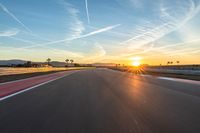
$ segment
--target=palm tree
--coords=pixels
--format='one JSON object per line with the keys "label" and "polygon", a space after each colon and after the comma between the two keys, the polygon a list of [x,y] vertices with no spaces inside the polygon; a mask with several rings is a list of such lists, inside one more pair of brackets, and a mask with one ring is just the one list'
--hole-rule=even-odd
{"label": "palm tree", "polygon": [[168,66],[170,63],[170,61],[168,61],[167,64]]}
{"label": "palm tree", "polygon": [[48,62],[48,67],[50,65],[51,59],[49,57],[46,61]]}
{"label": "palm tree", "polygon": [[71,64],[75,61],[71,59],[71,61],[70,59]]}
{"label": "palm tree", "polygon": [[176,61],[177,64],[181,63],[179,62],[181,61]]}
{"label": "palm tree", "polygon": [[170,63],[171,64],[173,64],[172,60]]}
{"label": "palm tree", "polygon": [[68,67],[68,65],[69,59],[64,60],[66,61]]}

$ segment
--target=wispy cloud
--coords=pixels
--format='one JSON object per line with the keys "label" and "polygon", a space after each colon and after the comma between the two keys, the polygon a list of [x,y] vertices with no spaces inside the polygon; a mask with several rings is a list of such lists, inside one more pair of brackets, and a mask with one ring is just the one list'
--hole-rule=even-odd
{"label": "wispy cloud", "polygon": [[69,41],[73,41],[74,40],[88,37],[101,33],[111,30],[120,26],[120,24],[115,24],[117,25],[113,25],[102,28],[91,32],[83,35],[81,35],[77,37],[70,38],[59,40],[49,42],[41,44],[34,45],[25,47],[22,48],[31,48],[40,46],[44,46],[54,44],[65,42]]}
{"label": "wispy cloud", "polygon": [[26,30],[31,33],[33,32],[21,21],[10,11],[1,3],[0,4],[0,8],[6,13],[10,16],[16,21]]}
{"label": "wispy cloud", "polygon": [[[49,47],[45,46],[40,46],[42,47],[46,50],[52,53],[54,53],[52,54],[56,56],[54,57],[58,57],[63,58],[63,56],[69,56],[79,58],[83,58],[84,56],[80,53],[76,52],[72,52],[68,50],[63,50]],[[8,46],[3,48],[8,48],[13,51],[28,51],[33,52],[34,50],[29,48],[23,47],[24,48],[9,47]],[[10,38],[18,41],[27,43],[32,45],[36,45],[38,44],[32,41],[20,38],[12,37],[10,37]]]}
{"label": "wispy cloud", "polygon": [[[160,15],[158,20],[153,21],[146,25],[138,26],[138,29],[135,29],[135,33],[136,35],[120,43],[128,48],[128,51],[132,52],[133,50],[141,47],[147,44],[152,44],[150,43],[160,39],[166,35],[180,28],[193,18],[200,10],[200,6],[199,5],[195,5],[194,1],[190,0],[188,1],[184,1],[187,3],[183,3],[188,6],[175,7],[177,8],[176,13],[170,12],[170,13],[167,11],[172,11],[174,10],[169,7],[164,7],[161,3],[160,10]],[[176,15],[176,16],[174,15],[175,13]]]}
{"label": "wispy cloud", "polygon": [[71,19],[70,21],[70,25],[71,35],[69,36],[74,37],[80,36],[85,29],[85,28],[82,21],[80,20],[78,14],[79,14],[79,10],[72,5],[73,4],[68,3],[63,0],[62,2],[61,0],[60,4],[63,6],[64,5],[66,10],[68,13]]}
{"label": "wispy cloud", "polygon": [[90,16],[88,6],[88,0],[85,0],[85,5],[87,18],[88,24],[90,24]]}
{"label": "wispy cloud", "polygon": [[17,29],[10,29],[12,30],[0,31],[0,37],[9,37],[14,36],[19,33],[19,30]]}
{"label": "wispy cloud", "polygon": [[[167,26],[171,25],[169,23],[165,23],[161,25],[149,30],[135,36],[123,42],[122,43],[122,44],[131,42],[137,40],[135,41],[139,41],[136,39],[140,39],[142,38],[145,39],[142,37],[147,37],[151,38],[149,37],[153,38],[156,34],[154,34]],[[142,31],[142,29],[138,29],[139,32],[139,30]]]}
{"label": "wispy cloud", "polygon": [[169,7],[165,7],[161,4],[160,10],[161,14],[162,17],[164,21],[168,21],[172,23],[173,25],[174,23],[173,31],[178,29],[182,27],[184,25],[199,13],[200,9],[200,7],[199,3],[195,4],[193,0],[189,0],[184,3],[188,6],[182,7],[179,11],[177,8],[176,14],[178,15],[173,15],[171,11],[171,13],[168,12],[173,9]]}
{"label": "wispy cloud", "polygon": [[85,55],[87,58],[83,58],[82,61],[87,62],[96,62],[100,60],[102,60],[102,58],[104,58],[106,54],[106,52],[102,45],[98,44],[100,43],[95,43],[94,45],[89,52]]}
{"label": "wispy cloud", "polygon": [[81,54],[83,53],[69,51],[69,50],[54,49],[52,48],[50,49],[48,48],[50,51],[51,52],[57,57],[61,57],[59,58],[63,59],[63,57],[67,57],[80,58],[78,59],[83,58],[85,57]]}
{"label": "wispy cloud", "polygon": [[196,40],[192,40],[185,42],[177,43],[163,46],[154,48],[154,50],[159,50],[157,51],[162,50],[169,48],[171,48],[179,46],[183,46],[188,44],[195,43],[200,41],[200,39],[194,39]]}

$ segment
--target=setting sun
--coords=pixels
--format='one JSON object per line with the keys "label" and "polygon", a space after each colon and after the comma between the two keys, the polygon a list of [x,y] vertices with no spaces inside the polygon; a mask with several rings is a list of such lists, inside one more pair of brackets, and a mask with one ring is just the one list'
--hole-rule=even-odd
{"label": "setting sun", "polygon": [[132,66],[133,66],[137,67],[141,65],[141,57],[137,56],[135,57],[133,57],[131,58],[132,62],[131,61]]}
{"label": "setting sun", "polygon": [[136,67],[140,66],[141,63],[138,61],[134,61],[133,60],[132,65]]}

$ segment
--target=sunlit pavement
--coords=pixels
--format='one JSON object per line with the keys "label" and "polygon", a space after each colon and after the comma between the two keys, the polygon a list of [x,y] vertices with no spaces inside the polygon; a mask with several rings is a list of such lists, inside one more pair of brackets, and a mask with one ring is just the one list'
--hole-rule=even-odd
{"label": "sunlit pavement", "polygon": [[0,102],[0,132],[5,133],[89,133],[162,133],[200,133],[200,85],[192,82],[177,81],[148,76],[141,76],[105,69],[94,69],[90,70],[80,71],[30,90],[8,98]]}

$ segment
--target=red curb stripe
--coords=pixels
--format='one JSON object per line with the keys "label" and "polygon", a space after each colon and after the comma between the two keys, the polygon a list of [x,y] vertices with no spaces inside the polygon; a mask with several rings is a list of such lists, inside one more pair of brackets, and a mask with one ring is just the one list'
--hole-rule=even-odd
{"label": "red curb stripe", "polygon": [[68,73],[70,73],[65,71],[66,72],[60,72],[46,75],[40,76],[38,76],[30,78],[20,81],[13,82],[9,83],[7,83],[0,85],[0,98],[10,95],[19,91],[21,91],[30,87],[32,87],[39,84],[55,79],[60,78],[58,77],[62,77]]}

